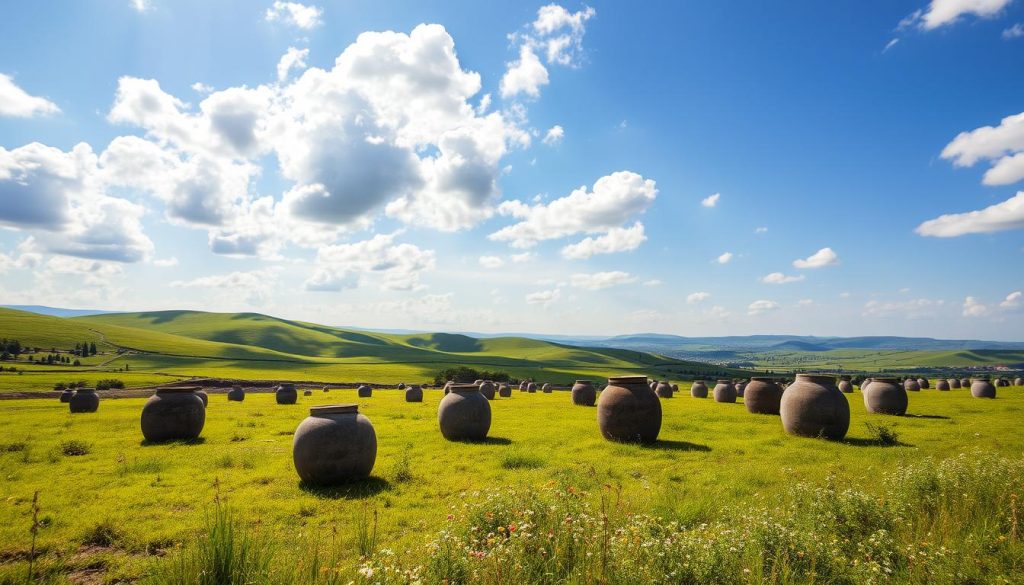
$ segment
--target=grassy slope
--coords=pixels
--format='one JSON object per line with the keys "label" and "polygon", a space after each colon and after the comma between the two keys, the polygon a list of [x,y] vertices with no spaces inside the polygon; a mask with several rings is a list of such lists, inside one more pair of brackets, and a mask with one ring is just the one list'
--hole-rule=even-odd
{"label": "grassy slope", "polygon": [[[142,446],[137,420],[143,399],[106,400],[95,415],[71,415],[56,401],[29,400],[5,402],[0,410],[1,445],[24,441],[28,451],[0,452],[0,542],[0,559],[15,557],[28,549],[29,502],[38,489],[46,526],[39,532],[40,546],[49,555],[74,552],[91,529],[107,519],[117,528],[114,547],[66,555],[72,566],[93,566],[102,559],[114,576],[137,576],[146,570],[145,546],[166,547],[169,541],[185,538],[203,523],[218,486],[228,505],[244,511],[246,520],[259,521],[263,533],[299,549],[316,539],[330,543],[334,526],[348,567],[356,561],[355,526],[366,509],[379,512],[379,545],[401,551],[418,548],[445,523],[446,513],[462,504],[466,493],[503,486],[530,488],[561,478],[599,497],[605,484],[621,489],[621,502],[638,510],[696,522],[783,490],[799,480],[822,481],[831,474],[834,485],[875,486],[881,473],[927,456],[944,457],[981,450],[1018,457],[1024,447],[1024,435],[1017,432],[1024,405],[1024,388],[1002,389],[997,401],[971,399],[967,391],[914,393],[911,397],[911,417],[897,418],[865,414],[859,393],[849,395],[853,417],[848,442],[836,443],[785,436],[778,417],[748,415],[742,405],[681,397],[663,402],[664,420],[659,445],[649,448],[606,442],[597,431],[594,408],[570,406],[568,393],[522,395],[493,402],[492,442],[481,444],[449,443],[437,431],[436,410],[441,391],[428,390],[423,404],[406,404],[398,391],[379,391],[370,399],[357,399],[353,391],[318,392],[294,406],[276,406],[270,394],[250,394],[244,403],[228,403],[222,394],[211,395],[203,443],[191,445]],[[309,491],[300,486],[291,463],[291,434],[311,405],[355,401],[374,424],[380,445],[372,481],[339,491]],[[870,443],[864,422],[894,425],[904,445],[884,448]],[[58,447],[72,438],[88,442],[92,452],[80,457],[63,456]],[[530,460],[532,467],[508,469],[504,463],[513,455]],[[400,480],[405,461],[412,480]]]}
{"label": "grassy slope", "polygon": [[916,351],[898,350],[842,349],[819,352],[804,352],[790,351],[762,352],[751,354],[738,354],[760,367],[779,369],[792,368],[830,368],[841,367],[854,370],[876,371],[894,369],[910,369],[922,367],[963,367],[1024,364],[1024,351],[1010,350],[949,350],[945,351],[931,350]]}

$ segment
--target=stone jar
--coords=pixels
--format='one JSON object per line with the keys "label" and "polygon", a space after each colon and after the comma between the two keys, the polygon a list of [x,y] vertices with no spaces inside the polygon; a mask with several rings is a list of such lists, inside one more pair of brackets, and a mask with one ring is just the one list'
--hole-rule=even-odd
{"label": "stone jar", "polygon": [[455,383],[453,381],[449,381],[445,383],[443,390],[445,395],[447,395],[450,391],[451,386]]}
{"label": "stone jar", "polygon": [[655,392],[658,383],[657,381],[652,379],[648,378],[648,384],[651,390]]}
{"label": "stone jar", "polygon": [[743,381],[738,381],[734,386],[738,397],[744,397],[746,388],[747,387],[747,383]]}
{"label": "stone jar", "polygon": [[71,396],[68,402],[70,413],[93,413],[97,411],[100,399],[93,388],[78,388],[76,392]]}
{"label": "stone jar", "polygon": [[358,406],[354,404],[339,405],[312,407],[309,416],[301,422],[294,433],[293,446],[293,460],[297,473],[303,482],[319,485],[334,485],[367,478],[374,466],[377,450],[377,441],[375,431],[369,419],[358,412]]}
{"label": "stone jar", "polygon": [[936,389],[939,391],[950,391],[950,385],[948,381],[943,379],[941,379],[936,382]]}
{"label": "stone jar", "polygon": [[498,387],[498,396],[505,398],[511,397],[512,393],[511,386],[507,383],[501,383]]}
{"label": "stone jar", "polygon": [[848,401],[836,385],[834,376],[798,374],[795,381],[785,389],[780,404],[780,413],[784,429],[791,434],[810,437],[822,437],[833,440],[841,440],[847,433],[850,422],[850,410]]}
{"label": "stone jar", "polygon": [[241,386],[235,385],[228,391],[227,395],[228,401],[236,401],[240,402],[245,400],[245,392]]}
{"label": "stone jar", "polygon": [[774,378],[766,377],[752,377],[745,390],[744,403],[748,411],[753,414],[761,414],[778,415],[780,411],[780,404],[783,393],[783,389]]}
{"label": "stone jar", "polygon": [[527,389],[527,384],[529,384],[525,381],[521,381],[518,388],[520,392],[525,392]]}
{"label": "stone jar", "polygon": [[208,407],[208,402],[209,400],[208,395],[205,391],[198,387],[195,391],[195,395],[199,397],[202,400],[204,407]]}
{"label": "stone jar", "polygon": [[417,385],[410,385],[405,387],[405,402],[423,402],[423,391],[421,387]]}
{"label": "stone jar", "polygon": [[657,439],[662,423],[662,410],[660,400],[643,376],[624,376],[609,378],[609,383],[602,392],[597,403],[597,415],[600,431],[606,439],[625,442],[653,443]]}
{"label": "stone jar", "polygon": [[675,393],[679,391],[679,388],[677,384],[671,384],[671,388],[674,394]]}
{"label": "stone jar", "polygon": [[494,400],[496,392],[493,382],[489,381],[484,381],[478,385],[480,392],[483,396],[489,400]]}
{"label": "stone jar", "polygon": [[59,400],[62,403],[68,403],[74,394],[74,390],[70,388],[67,388],[60,393]]}
{"label": "stone jar", "polygon": [[397,389],[402,390],[406,389],[406,385],[404,382],[400,382],[396,387]]}
{"label": "stone jar", "polygon": [[708,389],[704,381],[700,380],[693,381],[691,388],[691,396],[698,398],[707,398],[708,394]]}
{"label": "stone jar", "polygon": [[196,387],[169,387],[159,389],[146,401],[141,414],[141,429],[146,440],[150,442],[160,442],[176,440],[190,440],[199,437],[205,423],[206,410],[201,399],[195,393]]}
{"label": "stone jar", "polygon": [[920,385],[918,381],[913,379],[909,379],[904,382],[904,389],[908,391],[920,391]]}
{"label": "stone jar", "polygon": [[953,378],[951,378],[947,380],[948,384],[951,389],[960,389],[962,386],[959,379]]}
{"label": "stone jar", "polygon": [[843,379],[838,382],[837,386],[841,392],[846,393],[853,393],[853,386],[850,380],[846,379]]}
{"label": "stone jar", "polygon": [[486,438],[491,424],[491,408],[487,399],[481,394],[478,386],[470,384],[454,384],[451,388],[451,392],[442,399],[438,407],[438,419],[440,430],[445,439],[455,441],[481,441]]}
{"label": "stone jar", "polygon": [[735,403],[737,398],[735,386],[728,380],[718,380],[716,385],[713,390],[714,401],[722,403]]}
{"label": "stone jar", "polygon": [[1008,387],[1011,385],[1009,381],[1005,379],[1001,378],[999,380],[999,386],[1002,387]]}
{"label": "stone jar", "polygon": [[541,388],[542,393],[552,393],[553,389],[553,388],[550,383],[544,383],[542,387]]}
{"label": "stone jar", "polygon": [[363,384],[357,388],[357,396],[361,398],[368,398],[372,396],[372,389],[369,385]]}
{"label": "stone jar", "polygon": [[870,413],[902,416],[906,413],[908,406],[908,395],[906,390],[896,378],[875,378],[868,387],[862,388],[863,397],[866,410]]}
{"label": "stone jar", "polygon": [[1017,387],[1024,387],[1024,378],[1017,377],[1019,378],[1015,378],[1013,385]]}
{"label": "stone jar", "polygon": [[930,389],[930,385],[928,380],[925,378],[918,378],[917,381],[920,389]]}
{"label": "stone jar", "polygon": [[859,385],[862,392],[871,382],[873,378],[865,378]]}
{"label": "stone jar", "polygon": [[961,378],[960,381],[961,388],[967,389],[970,388],[971,384],[971,380],[967,378]]}
{"label": "stone jar", "polygon": [[996,398],[996,387],[987,379],[979,378],[977,379],[972,379],[970,387],[971,389],[972,396],[976,398]]}
{"label": "stone jar", "polygon": [[572,403],[576,405],[587,406],[594,406],[596,401],[597,396],[595,388],[590,380],[576,380],[571,390],[571,395]]}
{"label": "stone jar", "polygon": [[657,384],[655,388],[655,392],[658,397],[667,399],[673,397],[673,390],[671,385],[666,381],[662,381]]}
{"label": "stone jar", "polygon": [[527,384],[527,392],[530,393],[535,393],[537,389],[537,385],[533,382],[531,382]]}
{"label": "stone jar", "polygon": [[283,383],[276,388],[275,395],[276,403],[284,405],[296,403],[298,395],[294,384],[290,383]]}

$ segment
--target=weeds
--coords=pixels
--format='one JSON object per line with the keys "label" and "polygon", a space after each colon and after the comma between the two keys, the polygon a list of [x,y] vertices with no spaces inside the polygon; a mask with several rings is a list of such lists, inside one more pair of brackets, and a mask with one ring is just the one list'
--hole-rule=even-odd
{"label": "weeds", "polygon": [[864,422],[869,434],[878,444],[885,446],[894,446],[899,444],[899,433],[891,426],[883,424],[877,424],[870,422]]}
{"label": "weeds", "polygon": [[123,539],[123,535],[118,527],[110,518],[105,519],[88,530],[82,539],[83,544],[96,546],[109,547],[114,545]]}
{"label": "weeds", "polygon": [[378,514],[376,508],[372,512],[372,520],[369,510],[368,504],[364,504],[356,527],[357,531],[356,536],[359,553],[362,558],[368,558],[373,556],[377,546],[377,530]]}
{"label": "weeds", "polygon": [[505,453],[502,458],[501,465],[504,469],[512,470],[519,469],[534,469],[543,467],[546,462],[542,457],[526,452],[521,449],[514,449]]}
{"label": "weeds", "polygon": [[405,449],[395,462],[392,472],[392,476],[395,483],[404,483],[412,480],[413,476],[411,470],[411,464],[409,452],[412,448],[412,444],[407,444]]}
{"label": "weeds", "polygon": [[77,440],[68,440],[70,441],[65,441],[60,444],[60,452],[66,456],[83,456],[89,454],[91,451],[91,445],[83,441]]}

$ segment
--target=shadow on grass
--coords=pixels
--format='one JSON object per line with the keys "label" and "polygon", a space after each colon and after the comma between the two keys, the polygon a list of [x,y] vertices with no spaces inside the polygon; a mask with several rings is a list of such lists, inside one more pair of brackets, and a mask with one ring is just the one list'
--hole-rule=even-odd
{"label": "shadow on grass", "polygon": [[877,439],[865,438],[846,438],[841,441],[842,444],[859,447],[882,447],[886,448],[897,447],[913,447],[913,445],[900,441],[890,442],[892,443],[882,442]]}
{"label": "shadow on grass", "polygon": [[140,442],[140,446],[146,447],[155,446],[187,446],[204,444],[206,441],[206,437],[199,437],[194,439],[180,440],[152,441],[144,439]]}
{"label": "shadow on grass", "polygon": [[482,440],[453,440],[452,443],[460,443],[474,445],[510,445],[513,443],[510,439],[502,437],[495,437],[489,436]]}
{"label": "shadow on grass", "polygon": [[942,415],[920,414],[904,414],[904,417],[908,418],[929,419],[947,420],[951,420],[951,417],[946,416]]}
{"label": "shadow on grass", "polygon": [[299,489],[309,494],[328,499],[338,499],[353,500],[367,498],[392,489],[392,484],[385,479],[372,476],[363,480],[345,484],[330,486],[323,486],[302,481],[299,482]]}
{"label": "shadow on grass", "polygon": [[641,444],[640,447],[646,450],[663,451],[692,452],[710,452],[711,448],[706,445],[699,444],[682,441],[668,440],[659,440],[654,443],[646,445]]}

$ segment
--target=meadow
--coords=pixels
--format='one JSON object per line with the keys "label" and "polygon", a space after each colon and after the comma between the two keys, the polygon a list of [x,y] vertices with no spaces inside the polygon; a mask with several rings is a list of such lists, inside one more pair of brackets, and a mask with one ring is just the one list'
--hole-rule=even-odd
{"label": "meadow", "polygon": [[[847,395],[853,415],[849,435],[841,443],[786,436],[777,416],[749,415],[743,405],[690,398],[684,381],[677,397],[663,400],[664,420],[658,443],[651,446],[612,443],[599,436],[593,407],[572,406],[567,392],[512,395],[492,402],[493,423],[486,443],[447,442],[437,430],[436,410],[442,391],[426,390],[424,403],[406,403],[400,390],[377,389],[371,398],[359,399],[352,390],[317,391],[292,406],[275,405],[272,393],[250,393],[242,403],[228,402],[224,394],[211,393],[203,437],[194,443],[143,445],[138,420],[144,399],[104,399],[97,413],[72,415],[54,399],[9,400],[0,403],[0,498],[0,583],[25,583],[35,527],[36,575],[44,583],[187,582],[212,564],[231,562],[239,584],[248,570],[255,582],[327,583],[477,582],[705,582],[709,583],[912,582],[1020,582],[1024,559],[1019,498],[1024,497],[1021,421],[1024,388],[1001,388],[997,400],[974,400],[966,390],[913,392],[907,417],[866,415],[859,392]],[[380,450],[370,480],[326,490],[300,484],[291,461],[292,433],[312,405],[355,402],[375,426]],[[37,492],[39,512],[33,525],[32,500]]]}

